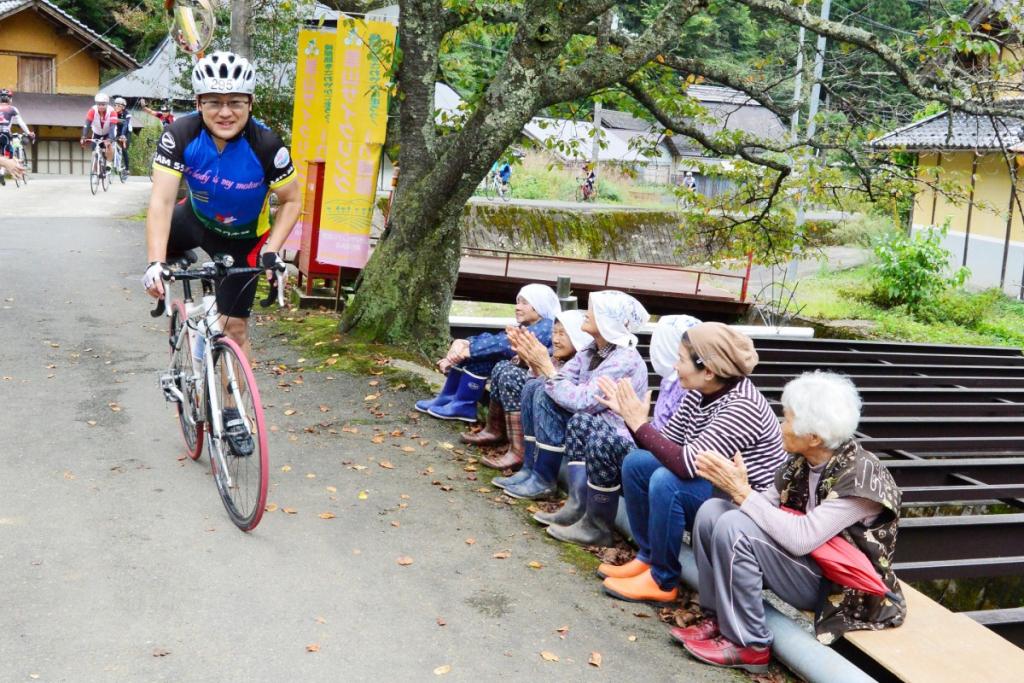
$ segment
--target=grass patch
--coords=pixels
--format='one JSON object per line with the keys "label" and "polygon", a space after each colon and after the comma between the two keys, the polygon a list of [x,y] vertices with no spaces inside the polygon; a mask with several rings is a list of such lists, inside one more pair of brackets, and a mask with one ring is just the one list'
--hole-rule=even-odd
{"label": "grass patch", "polygon": [[801,317],[824,322],[840,320],[866,320],[874,323],[874,328],[866,334],[871,338],[918,342],[967,345],[1024,347],[1024,303],[990,292],[956,294],[956,305],[966,306],[980,301],[984,306],[984,310],[970,327],[952,322],[956,315],[940,316],[930,315],[927,321],[916,318],[903,307],[884,309],[870,302],[868,298],[871,288],[870,264],[839,272],[829,272],[823,269],[817,276],[801,280],[796,290],[796,306],[804,306]]}
{"label": "grass patch", "polygon": [[272,322],[273,336],[283,338],[288,344],[299,349],[305,362],[299,365],[306,371],[338,371],[358,375],[373,375],[382,377],[392,390],[412,390],[427,394],[433,390],[424,379],[415,374],[389,365],[391,358],[400,358],[411,362],[422,363],[424,358],[397,347],[360,341],[338,332],[339,315],[331,313],[295,310],[289,311],[273,311],[265,316]]}

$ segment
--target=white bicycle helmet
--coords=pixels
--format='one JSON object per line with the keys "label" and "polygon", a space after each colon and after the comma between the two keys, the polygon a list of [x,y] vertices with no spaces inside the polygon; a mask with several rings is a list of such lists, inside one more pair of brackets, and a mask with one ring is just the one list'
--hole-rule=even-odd
{"label": "white bicycle helmet", "polygon": [[97,93],[93,101],[97,104],[109,104],[110,99],[108,95],[104,93]]}
{"label": "white bicycle helmet", "polygon": [[123,106],[127,106],[127,101],[122,97],[117,97],[113,100],[115,105]]}
{"label": "white bicycle helmet", "polygon": [[234,53],[225,51],[218,51],[199,59],[192,72],[192,86],[196,96],[210,93],[227,94],[234,93],[253,94],[256,83],[255,69],[248,60]]}

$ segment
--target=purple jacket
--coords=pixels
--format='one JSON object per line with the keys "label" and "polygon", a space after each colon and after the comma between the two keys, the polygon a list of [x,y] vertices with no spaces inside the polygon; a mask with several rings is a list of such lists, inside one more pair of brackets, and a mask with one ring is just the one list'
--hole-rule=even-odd
{"label": "purple jacket", "polygon": [[661,432],[680,404],[687,392],[679,383],[678,378],[671,380],[664,378],[660,384],[658,397],[655,404],[652,422],[653,427]]}
{"label": "purple jacket", "polygon": [[564,409],[575,414],[583,412],[599,416],[615,428],[617,433],[632,441],[632,436],[619,415],[607,409],[595,399],[601,394],[597,381],[598,377],[604,376],[616,381],[621,378],[628,378],[638,396],[643,397],[648,389],[648,373],[646,363],[635,348],[617,347],[593,371],[589,370],[591,359],[596,352],[596,347],[592,345],[578,353],[561,368],[556,376],[547,380],[545,386],[546,394]]}

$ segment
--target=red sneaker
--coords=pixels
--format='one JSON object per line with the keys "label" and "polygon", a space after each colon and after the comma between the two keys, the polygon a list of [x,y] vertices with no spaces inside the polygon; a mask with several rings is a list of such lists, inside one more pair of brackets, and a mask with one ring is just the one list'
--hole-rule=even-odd
{"label": "red sneaker", "polygon": [[677,627],[672,627],[669,632],[673,638],[684,645],[690,641],[700,641],[709,640],[720,635],[718,624],[714,618],[707,617],[688,627],[683,628]]}
{"label": "red sneaker", "polygon": [[689,653],[697,659],[705,663],[722,667],[743,669],[752,673],[767,673],[770,660],[770,647],[742,647],[721,636],[709,640],[691,641],[684,642],[684,646]]}

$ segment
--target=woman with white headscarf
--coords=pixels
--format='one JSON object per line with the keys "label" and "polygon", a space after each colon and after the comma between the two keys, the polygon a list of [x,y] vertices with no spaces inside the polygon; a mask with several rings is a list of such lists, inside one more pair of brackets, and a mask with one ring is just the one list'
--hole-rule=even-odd
{"label": "woman with white headscarf", "polygon": [[[562,509],[552,513],[538,512],[533,516],[536,521],[549,526],[548,533],[557,539],[581,545],[610,546],[614,540],[614,519],[616,508],[598,506],[591,510],[587,508],[587,488],[591,487],[609,494],[616,499],[621,487],[621,467],[623,459],[636,445],[631,433],[622,434],[605,421],[590,413],[577,413],[568,422],[565,438],[569,497]],[[662,316],[651,337],[650,355],[653,367],[662,378],[653,421],[654,428],[660,430],[675,411],[686,392],[680,385],[674,366],[683,332],[701,322],[689,315]],[[599,517],[603,513],[611,517]]]}
{"label": "woman with white headscarf", "polygon": [[[628,435],[623,419],[600,404],[598,380],[602,378],[612,381],[626,380],[642,395],[648,389],[646,364],[636,348],[637,340],[634,332],[647,322],[649,314],[636,299],[622,292],[609,290],[591,293],[586,320],[581,329],[593,337],[594,343],[582,350],[558,371],[553,367],[542,347],[520,331],[510,337],[514,349],[539,375],[546,378],[544,392],[537,392],[533,401],[530,421],[523,420],[524,440],[535,447],[534,463],[530,476],[522,482],[506,486],[505,491],[513,497],[531,499],[549,498],[557,492],[557,475],[565,450],[566,425],[575,413],[592,414],[607,423],[612,431]],[[607,492],[592,488],[588,492],[588,505],[605,508],[618,504]]]}
{"label": "woman with white headscarf", "polygon": [[440,394],[435,399],[416,401],[416,409],[439,419],[475,422],[477,415],[476,405],[483,393],[486,380],[497,363],[515,355],[509,343],[508,331],[512,329],[529,329],[544,347],[550,347],[553,321],[560,309],[558,297],[549,286],[538,284],[530,284],[523,287],[517,296],[515,310],[516,326],[495,334],[484,333],[470,338],[454,340],[446,356],[437,363],[440,370],[448,376]]}
{"label": "woman with white headscarf", "polygon": [[[496,478],[492,483],[502,488],[507,484],[524,480],[532,467],[533,456],[532,447],[527,455],[522,428],[522,408],[525,396],[531,403],[534,391],[543,388],[543,379],[538,379],[532,371],[515,363],[515,361],[500,361],[491,373],[491,385],[492,411],[496,405],[505,415],[509,447],[507,451],[481,457],[480,463],[496,470],[520,470],[525,465],[526,472],[524,476],[516,475]],[[579,349],[585,348],[593,342],[593,338],[581,329],[585,319],[585,313],[576,309],[559,312],[553,327],[551,350],[551,362],[557,369],[574,356]],[[479,444],[478,436],[463,434],[462,439],[466,443]]]}

